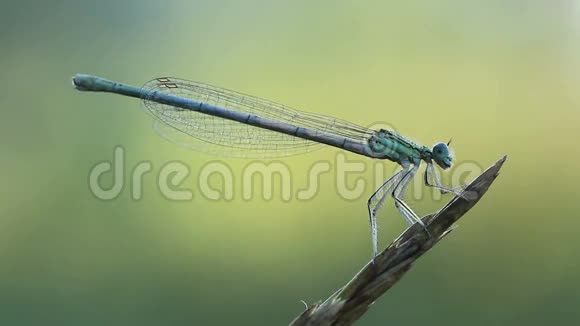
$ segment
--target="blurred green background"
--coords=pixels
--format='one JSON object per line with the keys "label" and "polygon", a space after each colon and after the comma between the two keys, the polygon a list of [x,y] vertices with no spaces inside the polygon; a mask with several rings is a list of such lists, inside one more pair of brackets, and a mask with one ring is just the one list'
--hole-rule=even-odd
{"label": "blurred green background", "polygon": [[[70,77],[79,71],[139,85],[155,77],[169,75],[210,83],[271,99],[300,109],[336,116],[362,125],[383,120],[395,126],[399,132],[427,145],[453,137],[457,161],[474,161],[484,169],[505,153],[510,156],[499,179],[481,202],[460,223],[462,227],[417,263],[414,269],[364,316],[359,325],[413,325],[426,322],[437,325],[565,325],[579,319],[580,286],[579,150],[580,8],[579,1],[439,1],[435,2],[337,1],[64,1],[3,1],[0,13],[0,145],[1,194],[0,199],[0,325],[285,325],[304,309],[301,300],[311,303],[329,296],[367,262],[371,253],[365,198],[373,192],[369,186],[360,200],[344,200],[337,194],[332,173],[323,177],[318,195],[309,201],[254,198],[244,202],[237,177],[233,201],[211,201],[200,196],[195,172],[211,161],[225,162],[238,177],[250,160],[216,158],[181,148],[158,137],[138,101],[111,95],[78,93],[71,88]],[[87,184],[89,170],[100,161],[111,160],[116,144],[126,148],[126,185],[118,199],[103,202],[92,195]],[[182,187],[193,190],[194,200],[179,203],[165,199],[156,188],[156,175],[165,163],[176,160],[187,163],[192,172]],[[296,187],[305,184],[307,170],[315,161],[334,160],[337,150],[329,149],[282,160],[292,167]],[[387,245],[406,225],[389,204],[381,215],[381,245]],[[145,177],[143,199],[131,200],[129,172],[141,161],[151,161],[154,170]],[[412,203],[424,215],[444,204],[427,200]],[[361,176],[372,181],[371,169]],[[395,166],[385,161],[386,172]]]}

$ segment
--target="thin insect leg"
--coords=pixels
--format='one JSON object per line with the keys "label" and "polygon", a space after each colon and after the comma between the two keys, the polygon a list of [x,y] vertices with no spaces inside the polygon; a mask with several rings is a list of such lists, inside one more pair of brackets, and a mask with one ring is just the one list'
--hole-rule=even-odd
{"label": "thin insect leg", "polygon": [[411,224],[418,223],[428,232],[426,226],[423,222],[418,216],[402,199],[405,191],[419,167],[419,164],[413,166],[413,168],[409,169],[405,176],[401,180],[395,187],[392,193],[393,199],[394,197],[396,207],[398,208],[400,212]]}
{"label": "thin insect leg", "polygon": [[[436,169],[433,164],[428,162],[427,165],[424,176],[424,181],[426,186],[434,188],[439,190],[443,194],[448,193],[452,193],[465,199],[468,199],[462,194],[463,187],[461,186],[457,188],[448,188],[443,186],[439,175]],[[433,178],[433,183],[430,182]]]}
{"label": "thin insect leg", "polygon": [[378,230],[376,217],[376,213],[381,207],[385,199],[387,194],[389,194],[394,186],[398,181],[398,179],[402,174],[405,170],[401,170],[393,175],[380,186],[372,195],[367,202],[368,212],[370,221],[371,229],[371,234],[373,249],[373,253],[375,257],[378,253]]}
{"label": "thin insect leg", "polygon": [[[373,213],[376,213],[382,206],[387,196],[393,189],[395,185],[399,182],[399,178],[403,175],[404,171],[403,169],[395,174],[390,178],[386,181],[383,184],[371,197],[369,200],[369,205],[371,200],[376,199],[376,197],[380,195],[380,196],[373,208]],[[386,186],[391,183],[388,187]]]}
{"label": "thin insect leg", "polygon": [[[407,188],[415,174],[417,169],[418,171],[418,166],[414,166],[405,176],[405,179],[401,180],[400,187],[398,184],[398,188],[392,189],[394,190],[392,194],[394,195],[396,189],[396,194],[400,194],[402,198],[406,192]],[[417,221],[411,216],[416,215],[406,204],[402,207],[395,199],[395,205],[400,212],[408,223],[412,225]]]}
{"label": "thin insect leg", "polygon": [[410,162],[405,162],[402,164],[403,168],[403,176],[397,183],[392,190],[391,195],[395,200],[395,205],[405,220],[411,225],[415,223],[417,219],[413,218],[414,213],[406,203],[402,205],[397,202],[395,194],[404,194],[409,184],[419,167],[418,163],[411,167]]}

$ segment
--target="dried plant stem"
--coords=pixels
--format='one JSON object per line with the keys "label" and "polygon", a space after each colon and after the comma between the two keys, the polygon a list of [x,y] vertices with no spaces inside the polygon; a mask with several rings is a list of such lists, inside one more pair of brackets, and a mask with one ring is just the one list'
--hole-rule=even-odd
{"label": "dried plant stem", "polygon": [[428,215],[422,218],[431,233],[430,238],[418,223],[410,227],[405,231],[383,251],[372,260],[345,285],[323,302],[311,305],[289,325],[294,326],[326,326],[351,325],[363,315],[375,301],[397,282],[411,267],[414,262],[450,232],[454,223],[472,208],[488,189],[498,175],[499,171],[507,157],[504,156],[469,184],[462,193],[462,196],[456,196],[445,206],[435,214]]}

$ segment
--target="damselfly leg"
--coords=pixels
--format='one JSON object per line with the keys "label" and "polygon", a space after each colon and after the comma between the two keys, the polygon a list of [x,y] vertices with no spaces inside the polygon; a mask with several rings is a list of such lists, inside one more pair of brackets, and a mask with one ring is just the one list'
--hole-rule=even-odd
{"label": "damselfly leg", "polygon": [[394,199],[396,207],[405,220],[411,225],[419,223],[425,230],[429,234],[427,227],[414,211],[410,208],[408,204],[404,202],[403,198],[408,186],[419,168],[420,161],[413,164],[407,162],[402,163],[403,169],[384,182],[382,186],[377,189],[369,199],[367,203],[371,228],[371,234],[374,256],[378,255],[378,226],[376,216],[378,211],[382,206],[388,195]]}
{"label": "damselfly leg", "polygon": [[424,182],[427,187],[431,187],[440,190],[441,194],[451,193],[455,194],[455,195],[467,200],[471,199],[469,195],[464,192],[465,187],[461,186],[453,188],[450,188],[443,186],[439,175],[433,163],[428,162],[425,170],[424,177]]}
{"label": "damselfly leg", "polygon": [[373,249],[373,253],[375,257],[378,253],[378,228],[376,216],[377,211],[381,208],[387,196],[387,195],[391,194],[396,185],[399,181],[405,170],[401,170],[393,175],[380,186],[367,201],[367,204],[371,228],[371,234]]}

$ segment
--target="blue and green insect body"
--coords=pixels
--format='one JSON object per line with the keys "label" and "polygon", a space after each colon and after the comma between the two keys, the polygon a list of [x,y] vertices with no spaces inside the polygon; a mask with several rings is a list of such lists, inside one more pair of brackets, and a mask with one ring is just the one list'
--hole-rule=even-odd
{"label": "blue and green insect body", "polygon": [[387,159],[400,164],[404,164],[408,163],[419,164],[421,160],[431,160],[431,150],[427,147],[416,144],[390,131],[384,130],[380,130],[376,135],[369,140],[368,145],[370,151],[374,153],[376,158]]}

